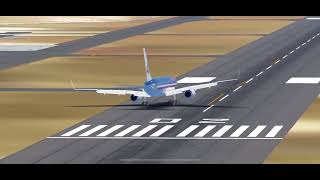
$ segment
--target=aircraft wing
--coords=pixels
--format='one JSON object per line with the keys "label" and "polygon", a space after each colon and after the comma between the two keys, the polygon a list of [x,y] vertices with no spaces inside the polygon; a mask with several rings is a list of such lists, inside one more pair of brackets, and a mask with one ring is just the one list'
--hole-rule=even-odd
{"label": "aircraft wing", "polygon": [[180,94],[186,92],[184,91],[192,90],[196,91],[197,90],[206,88],[210,88],[214,86],[217,86],[219,82],[220,83],[225,82],[239,80],[237,79],[231,79],[227,80],[217,81],[215,82],[207,83],[196,85],[189,86],[176,89],[168,90],[165,92],[166,96],[170,96]]}
{"label": "aircraft wing", "polygon": [[99,94],[105,94],[122,95],[132,95],[140,97],[151,97],[144,91],[142,86],[140,87],[136,86],[134,87],[130,87],[122,88],[124,87],[118,88],[75,88],[72,81],[71,82],[74,91],[94,91]]}

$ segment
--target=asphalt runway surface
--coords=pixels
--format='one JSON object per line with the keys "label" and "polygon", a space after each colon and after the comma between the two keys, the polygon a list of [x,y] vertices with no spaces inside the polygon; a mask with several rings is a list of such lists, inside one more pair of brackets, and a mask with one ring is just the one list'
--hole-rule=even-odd
{"label": "asphalt runway surface", "polygon": [[[140,163],[262,163],[319,94],[319,84],[285,84],[291,77],[320,77],[320,21],[301,20],[217,59],[186,74],[179,77],[208,76],[217,77],[217,80],[232,78],[241,73],[238,81],[225,83],[213,88],[197,91],[197,95],[192,98],[186,98],[182,95],[178,96],[179,104],[172,107],[168,101],[172,98],[154,98],[150,99],[151,106],[142,106],[128,101],[120,105],[113,107],[59,133],[51,136],[37,143],[1,160],[1,163]],[[77,106],[83,108],[111,106],[107,104]]]}
{"label": "asphalt runway surface", "polygon": [[202,16],[179,16],[181,17],[176,17],[158,21],[136,26],[104,33],[67,42],[59,44],[53,47],[41,50],[35,51],[28,51],[4,52],[0,52],[0,70],[14,67],[15,66],[41,60],[52,57],[69,55],[71,53],[84,49],[104,44],[109,43],[134,36],[139,35],[156,30],[183,23],[188,22],[200,20],[206,18]]}

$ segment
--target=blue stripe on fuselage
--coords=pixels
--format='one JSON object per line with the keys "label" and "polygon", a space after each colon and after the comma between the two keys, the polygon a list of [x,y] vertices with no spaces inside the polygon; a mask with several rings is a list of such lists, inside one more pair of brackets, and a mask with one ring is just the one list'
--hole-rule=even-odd
{"label": "blue stripe on fuselage", "polygon": [[165,89],[163,88],[173,87],[177,85],[177,81],[176,78],[172,77],[159,77],[157,78],[153,78],[152,80],[145,82],[144,87],[145,92],[151,96],[163,96],[165,95],[163,91]]}

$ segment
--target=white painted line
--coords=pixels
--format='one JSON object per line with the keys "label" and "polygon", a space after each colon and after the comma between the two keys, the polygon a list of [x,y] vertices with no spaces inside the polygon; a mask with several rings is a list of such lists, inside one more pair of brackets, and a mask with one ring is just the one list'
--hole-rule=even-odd
{"label": "white painted line", "polygon": [[251,137],[256,137],[264,130],[266,126],[264,125],[260,125],[258,126],[247,136],[249,137],[253,138]]}
{"label": "white painted line", "polygon": [[274,63],[276,64],[280,62],[280,60],[278,60]]}
{"label": "white painted line", "polygon": [[156,125],[150,125],[145,128],[141,130],[133,135],[131,136],[138,137],[142,136],[156,127],[158,126]]}
{"label": "white painted line", "polygon": [[303,46],[307,43],[303,43],[302,46]]}
{"label": "white painted line", "polygon": [[244,83],[248,83],[252,81],[254,79],[252,78],[247,81]]}
{"label": "white painted line", "polygon": [[233,92],[235,92],[241,88],[243,87],[241,86],[239,86],[239,87],[233,90]]}
{"label": "white painted line", "polygon": [[215,125],[209,125],[207,126],[195,135],[194,137],[202,137],[206,135],[208,133],[214,128],[217,126]]}
{"label": "white painted line", "polygon": [[256,75],[257,77],[261,75],[262,73],[263,75],[263,71],[262,71]]}
{"label": "white painted line", "polygon": [[167,131],[173,127],[175,126],[173,125],[167,125],[163,127],[151,135],[149,136],[153,137],[157,137],[160,136]]}
{"label": "white painted line", "polygon": [[176,123],[182,120],[181,118],[156,118],[151,121],[149,122],[152,123],[168,123],[166,124],[171,123]]}
{"label": "white painted line", "polygon": [[225,95],[224,97],[219,100],[221,102],[222,101],[230,95]]}
{"label": "white painted line", "polygon": [[99,125],[95,127],[86,132],[85,132],[78,136],[88,136],[92,134],[97,131],[98,131],[103,128],[107,126],[108,125]]}
{"label": "white painted line", "polygon": [[63,137],[60,136],[56,137],[47,137],[47,139],[129,139],[140,140],[138,139],[145,140],[280,140],[284,138],[238,138],[222,137],[224,138],[219,137],[213,138],[215,137],[196,138],[198,137],[91,137],[81,137],[77,136],[69,137]]}
{"label": "white painted line", "polygon": [[190,126],[186,129],[177,135],[176,137],[184,137],[191,133],[193,131],[200,126],[198,125],[192,125]]}
{"label": "white painted line", "polygon": [[316,17],[309,17],[305,19],[309,20],[320,20],[320,18]]}
{"label": "white painted line", "polygon": [[147,161],[145,162],[160,161],[173,161],[171,162],[180,161],[186,162],[193,161],[199,161],[202,159],[120,159],[120,161],[124,161],[135,162],[135,161],[142,162]]}
{"label": "white painted line", "polygon": [[210,106],[203,111],[204,112],[208,111],[209,109],[215,106],[216,105],[212,105]]}
{"label": "white painted line", "polygon": [[97,135],[98,136],[106,136],[119,129],[125,125],[116,125],[114,126],[111,128],[110,128],[103,132]]}
{"label": "white painted line", "polygon": [[224,123],[230,119],[204,119],[201,121],[198,122],[200,123],[204,123],[202,124],[207,123]]}
{"label": "white painted line", "polygon": [[300,49],[300,47],[299,45],[296,49],[296,50]]}
{"label": "white painted line", "polygon": [[286,55],[281,58],[284,59],[289,55]]}
{"label": "white painted line", "polygon": [[319,84],[320,80],[320,78],[314,77],[313,78],[307,77],[293,77],[289,79],[286,83],[287,84]]}
{"label": "white painted line", "polygon": [[128,128],[115,135],[116,136],[124,136],[131,132],[132,131],[138,128],[139,127],[141,126],[139,125],[133,125]]}
{"label": "white painted line", "polygon": [[83,125],[79,126],[79,127],[72,130],[60,136],[70,136],[76,133],[89,127],[91,125]]}
{"label": "white painted line", "polygon": [[278,132],[284,127],[282,126],[274,126],[270,131],[265,137],[275,137]]}
{"label": "white painted line", "polygon": [[292,50],[289,54],[295,53],[294,52],[294,50]]}
{"label": "white painted line", "polygon": [[176,82],[180,84],[187,83],[202,83],[209,82],[215,79],[217,77],[185,77],[185,78],[179,80]]}
{"label": "white painted line", "polygon": [[317,36],[313,36],[312,39],[313,39]]}
{"label": "white painted line", "polygon": [[272,66],[273,65],[271,65],[267,67],[266,70],[270,69]]}
{"label": "white painted line", "polygon": [[220,137],[228,131],[232,126],[233,125],[226,125],[224,126],[213,135],[212,137]]}
{"label": "white painted line", "polygon": [[243,125],[239,127],[234,133],[229,136],[231,137],[238,137],[250,126],[246,125]]}
{"label": "white painted line", "polygon": [[310,39],[306,42],[310,42],[312,40]]}
{"label": "white painted line", "polygon": [[319,32],[317,35],[318,37],[320,34]]}

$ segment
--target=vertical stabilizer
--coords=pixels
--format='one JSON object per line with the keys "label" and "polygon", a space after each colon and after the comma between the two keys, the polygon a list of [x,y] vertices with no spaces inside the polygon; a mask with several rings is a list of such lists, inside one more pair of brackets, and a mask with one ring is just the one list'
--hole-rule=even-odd
{"label": "vertical stabilizer", "polygon": [[151,76],[149,67],[148,62],[146,51],[146,50],[147,49],[143,48],[144,55],[144,59],[146,72],[146,77],[147,81],[149,81],[153,78]]}

